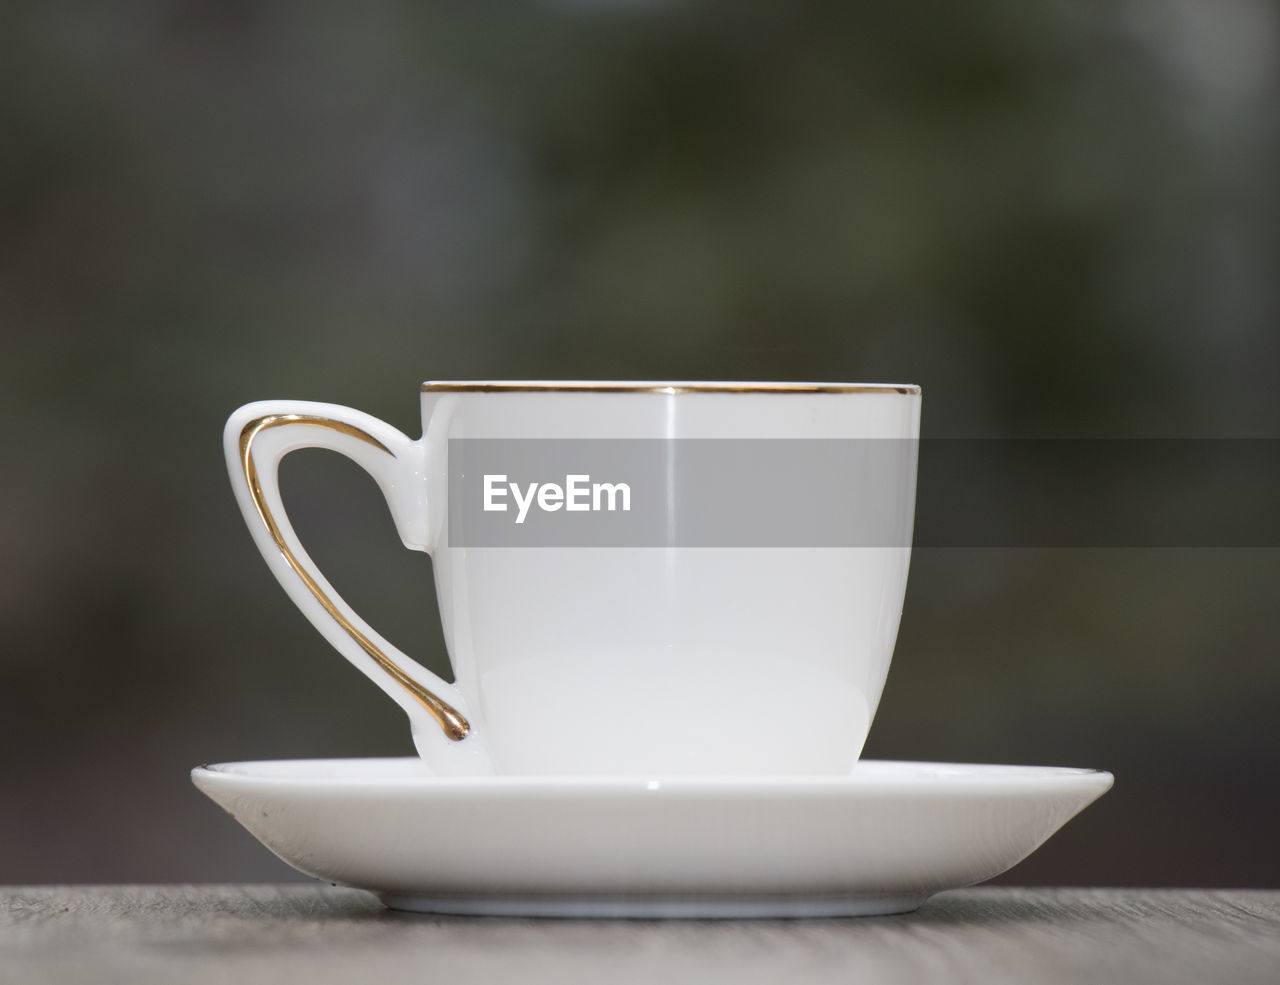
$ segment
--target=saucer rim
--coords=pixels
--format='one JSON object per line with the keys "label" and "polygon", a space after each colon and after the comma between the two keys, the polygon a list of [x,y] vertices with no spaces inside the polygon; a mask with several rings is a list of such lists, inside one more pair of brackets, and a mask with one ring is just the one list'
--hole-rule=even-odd
{"label": "saucer rim", "polygon": [[[749,775],[591,774],[474,775],[450,776],[426,772],[398,774],[384,770],[411,766],[426,767],[418,757],[302,758],[205,763],[191,769],[192,782],[232,783],[295,788],[348,786],[352,788],[424,790],[462,793],[499,792],[644,794],[650,796],[706,793],[752,795],[864,791],[883,790],[896,793],[925,788],[934,796],[948,789],[970,796],[977,785],[996,793],[1064,783],[1098,785],[1100,794],[1114,786],[1114,774],[1098,768],[896,760],[864,760],[845,774]],[[316,768],[314,773],[276,772],[281,768]],[[324,773],[326,767],[347,772]],[[858,766],[872,767],[860,773]]]}

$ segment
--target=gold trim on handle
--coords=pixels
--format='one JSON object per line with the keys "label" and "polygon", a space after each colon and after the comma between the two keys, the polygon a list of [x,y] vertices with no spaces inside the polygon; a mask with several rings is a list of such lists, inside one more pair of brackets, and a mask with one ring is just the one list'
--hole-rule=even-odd
{"label": "gold trim on handle", "polygon": [[364,634],[340,611],[301,564],[284,539],[279,527],[266,506],[252,452],[253,439],[264,430],[281,426],[299,424],[329,429],[360,440],[390,454],[390,450],[380,441],[363,430],[343,422],[319,416],[295,414],[267,415],[250,421],[242,429],[239,439],[240,461],[257,511],[276,545],[289,565],[324,609],[379,667],[413,695],[439,724],[447,737],[457,742],[469,734],[470,724],[462,714],[412,678]]}

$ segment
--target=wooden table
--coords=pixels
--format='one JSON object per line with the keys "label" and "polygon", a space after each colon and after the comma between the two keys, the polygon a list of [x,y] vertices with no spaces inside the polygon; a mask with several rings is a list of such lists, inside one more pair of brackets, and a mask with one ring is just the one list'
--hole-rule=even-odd
{"label": "wooden table", "polygon": [[775,921],[591,921],[442,918],[391,912],[366,893],[317,885],[12,887],[0,890],[0,982],[9,983],[266,983],[508,983],[672,983],[970,982],[982,985],[1072,982],[1175,983],[1280,983],[1280,891],[1120,890],[979,888],[942,894],[911,915],[881,918]]}

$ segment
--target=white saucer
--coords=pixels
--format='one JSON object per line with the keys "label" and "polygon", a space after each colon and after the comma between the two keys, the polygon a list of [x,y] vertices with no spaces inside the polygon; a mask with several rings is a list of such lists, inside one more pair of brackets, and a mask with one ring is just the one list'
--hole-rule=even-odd
{"label": "white saucer", "polygon": [[195,768],[192,781],[285,862],[316,878],[374,891],[392,908],[454,914],[701,917],[824,916],[898,913],[914,909],[935,892],[988,880],[1021,860],[1113,784],[1110,773],[1078,769],[863,761],[849,775],[793,778],[437,777],[416,758],[229,763]]}

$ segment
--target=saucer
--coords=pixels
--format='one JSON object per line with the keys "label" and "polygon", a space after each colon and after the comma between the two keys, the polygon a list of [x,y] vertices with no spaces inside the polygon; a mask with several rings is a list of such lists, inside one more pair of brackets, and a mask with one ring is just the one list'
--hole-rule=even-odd
{"label": "saucer", "polygon": [[689,917],[847,916],[909,912],[939,891],[984,881],[1015,865],[1113,784],[1110,773],[1068,768],[862,761],[846,775],[789,777],[442,777],[431,774],[418,758],[232,762],[193,769],[193,782],[286,863],[318,879],[373,891],[391,908],[466,915]]}

